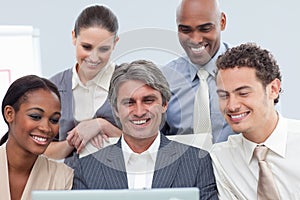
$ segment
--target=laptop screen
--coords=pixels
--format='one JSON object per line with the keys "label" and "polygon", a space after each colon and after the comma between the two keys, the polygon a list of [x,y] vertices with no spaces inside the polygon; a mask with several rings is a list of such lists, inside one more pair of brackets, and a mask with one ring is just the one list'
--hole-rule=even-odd
{"label": "laptop screen", "polygon": [[32,200],[92,200],[150,200],[199,200],[199,188],[160,188],[158,189],[132,190],[127,189],[117,190],[41,190],[32,192]]}

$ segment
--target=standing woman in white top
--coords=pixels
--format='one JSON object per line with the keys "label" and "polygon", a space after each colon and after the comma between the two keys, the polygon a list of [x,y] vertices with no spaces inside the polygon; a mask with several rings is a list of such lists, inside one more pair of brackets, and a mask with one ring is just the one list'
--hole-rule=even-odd
{"label": "standing woman in white top", "polygon": [[54,137],[58,134],[59,128],[59,121],[61,114],[60,96],[56,86],[48,80],[34,75],[29,75],[20,78],[13,82],[7,91],[3,99],[2,106],[2,114],[5,121],[8,126],[8,131],[3,137],[0,142],[0,174],[1,180],[0,189],[1,199],[10,200],[26,200],[31,199],[31,194],[32,190],[64,190],[72,188],[73,174],[73,170],[63,163],[59,163],[48,159],[42,155]]}
{"label": "standing woman in white top", "polygon": [[45,154],[54,159],[64,159],[65,163],[72,167],[87,143],[91,142],[94,147],[101,148],[104,140],[108,141],[108,137],[117,137],[121,135],[121,130],[117,128],[107,96],[111,77],[115,69],[115,64],[110,61],[110,57],[119,39],[117,35],[118,27],[118,20],[111,10],[104,6],[98,5],[93,5],[84,9],[77,18],[74,29],[72,32],[72,41],[75,47],[77,64],[71,68],[54,75],[51,79],[57,86],[60,92],[62,100],[62,116],[60,122],[59,138],[51,143]]}

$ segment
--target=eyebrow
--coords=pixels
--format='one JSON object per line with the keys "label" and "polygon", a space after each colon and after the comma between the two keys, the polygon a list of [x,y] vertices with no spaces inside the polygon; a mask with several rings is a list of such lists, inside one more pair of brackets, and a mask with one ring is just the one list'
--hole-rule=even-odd
{"label": "eyebrow", "polygon": [[[151,95],[144,96],[142,97],[142,101],[149,98],[153,98],[158,99],[158,97],[154,94],[149,94]],[[127,101],[136,101],[134,98],[130,97],[126,98],[125,98],[121,100],[121,103]]]}
{"label": "eyebrow", "polygon": [[122,103],[130,101],[136,101],[134,99],[129,97],[130,98],[124,98],[119,102]]}
{"label": "eyebrow", "polygon": [[[197,29],[202,28],[206,26],[213,26],[215,25],[211,22],[210,22],[196,26]],[[192,28],[192,26],[181,24],[179,24],[178,27],[191,28]]]}
{"label": "eyebrow", "polygon": [[[26,111],[37,110],[41,112],[44,113],[46,112],[42,109],[38,107],[32,107],[34,108],[30,108]],[[59,114],[57,115],[61,115],[61,112],[54,112],[54,115]]]}
{"label": "eyebrow", "polygon": [[[237,92],[241,90],[247,89],[251,89],[251,87],[249,86],[243,86],[239,87],[233,90],[232,92]],[[228,93],[229,92],[221,89],[217,89],[217,93],[224,92]]]}
{"label": "eyebrow", "polygon": [[40,111],[41,112],[46,112],[44,110],[38,107],[33,107],[28,109],[27,110],[27,111],[36,110]]}

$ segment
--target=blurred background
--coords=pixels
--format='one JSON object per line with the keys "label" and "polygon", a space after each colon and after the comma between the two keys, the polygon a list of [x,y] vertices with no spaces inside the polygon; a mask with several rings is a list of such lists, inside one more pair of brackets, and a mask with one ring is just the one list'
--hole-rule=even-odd
{"label": "blurred background", "polygon": [[[21,62],[28,57],[34,56],[32,63],[35,67],[33,72],[45,77],[49,77],[60,71],[75,65],[75,50],[71,42],[71,34],[76,18],[85,7],[92,4],[103,4],[111,8],[118,18],[120,26],[119,33],[120,39],[113,56],[113,60],[118,64],[136,59],[150,59],[160,65],[165,64],[183,52],[177,40],[176,29],[175,13],[179,0],[170,0],[166,1],[156,0],[130,0],[126,1],[114,0],[76,0],[25,0],[13,0],[7,1],[1,0],[0,15],[0,25],[23,25],[32,37],[33,44],[28,51],[34,51],[34,54],[28,54],[27,50],[23,48],[21,43],[13,44],[6,39],[2,41],[0,56],[6,57],[5,53],[7,49],[16,49],[15,54],[13,58]],[[297,84],[300,74],[300,69],[297,57],[300,44],[300,29],[298,25],[300,2],[288,0],[284,1],[276,0],[272,1],[248,0],[220,0],[221,9],[227,14],[227,26],[222,36],[223,40],[233,46],[246,42],[255,42],[271,51],[280,65],[283,76],[283,91],[278,108],[283,115],[290,118],[300,119],[300,107],[298,103],[300,96]],[[10,78],[6,78],[6,69],[0,69],[1,88],[2,92],[6,91],[9,82],[13,81],[16,77],[22,75],[15,72],[11,72]],[[19,66],[23,73],[31,73],[24,61],[24,66]],[[0,134],[5,134],[2,129]]]}

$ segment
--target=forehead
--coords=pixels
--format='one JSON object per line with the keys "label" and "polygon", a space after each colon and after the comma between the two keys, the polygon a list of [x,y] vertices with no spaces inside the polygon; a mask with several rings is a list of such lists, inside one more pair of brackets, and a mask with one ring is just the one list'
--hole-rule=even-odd
{"label": "forehead", "polygon": [[77,37],[77,39],[81,42],[97,45],[105,44],[107,43],[111,43],[113,39],[114,41],[115,34],[110,32],[107,30],[103,28],[96,26],[94,27],[82,28],[80,29],[80,33]]}
{"label": "forehead", "polygon": [[25,100],[22,104],[21,102],[21,107],[24,103],[25,106],[31,104],[29,105],[34,105],[40,107],[46,107],[52,109],[59,109],[60,111],[60,101],[57,95],[51,91],[42,89],[38,89],[38,90],[31,91],[26,94],[26,102]]}
{"label": "forehead", "polygon": [[259,80],[257,79],[256,75],[256,71],[254,68],[244,67],[233,67],[235,68],[221,69],[219,70],[216,78],[217,88],[225,90],[230,91],[243,86],[247,86],[252,85],[261,84]]}
{"label": "forehead", "polygon": [[141,98],[145,96],[152,95],[156,95],[161,96],[160,92],[154,89],[145,83],[145,82],[137,80],[130,80],[120,84],[118,92],[118,97],[121,98]]}
{"label": "forehead", "polygon": [[206,23],[211,22],[215,22],[217,18],[217,9],[214,0],[193,0],[191,1],[184,1],[178,11],[177,16],[177,22],[178,24],[189,25],[193,26],[191,25],[197,26]]}

